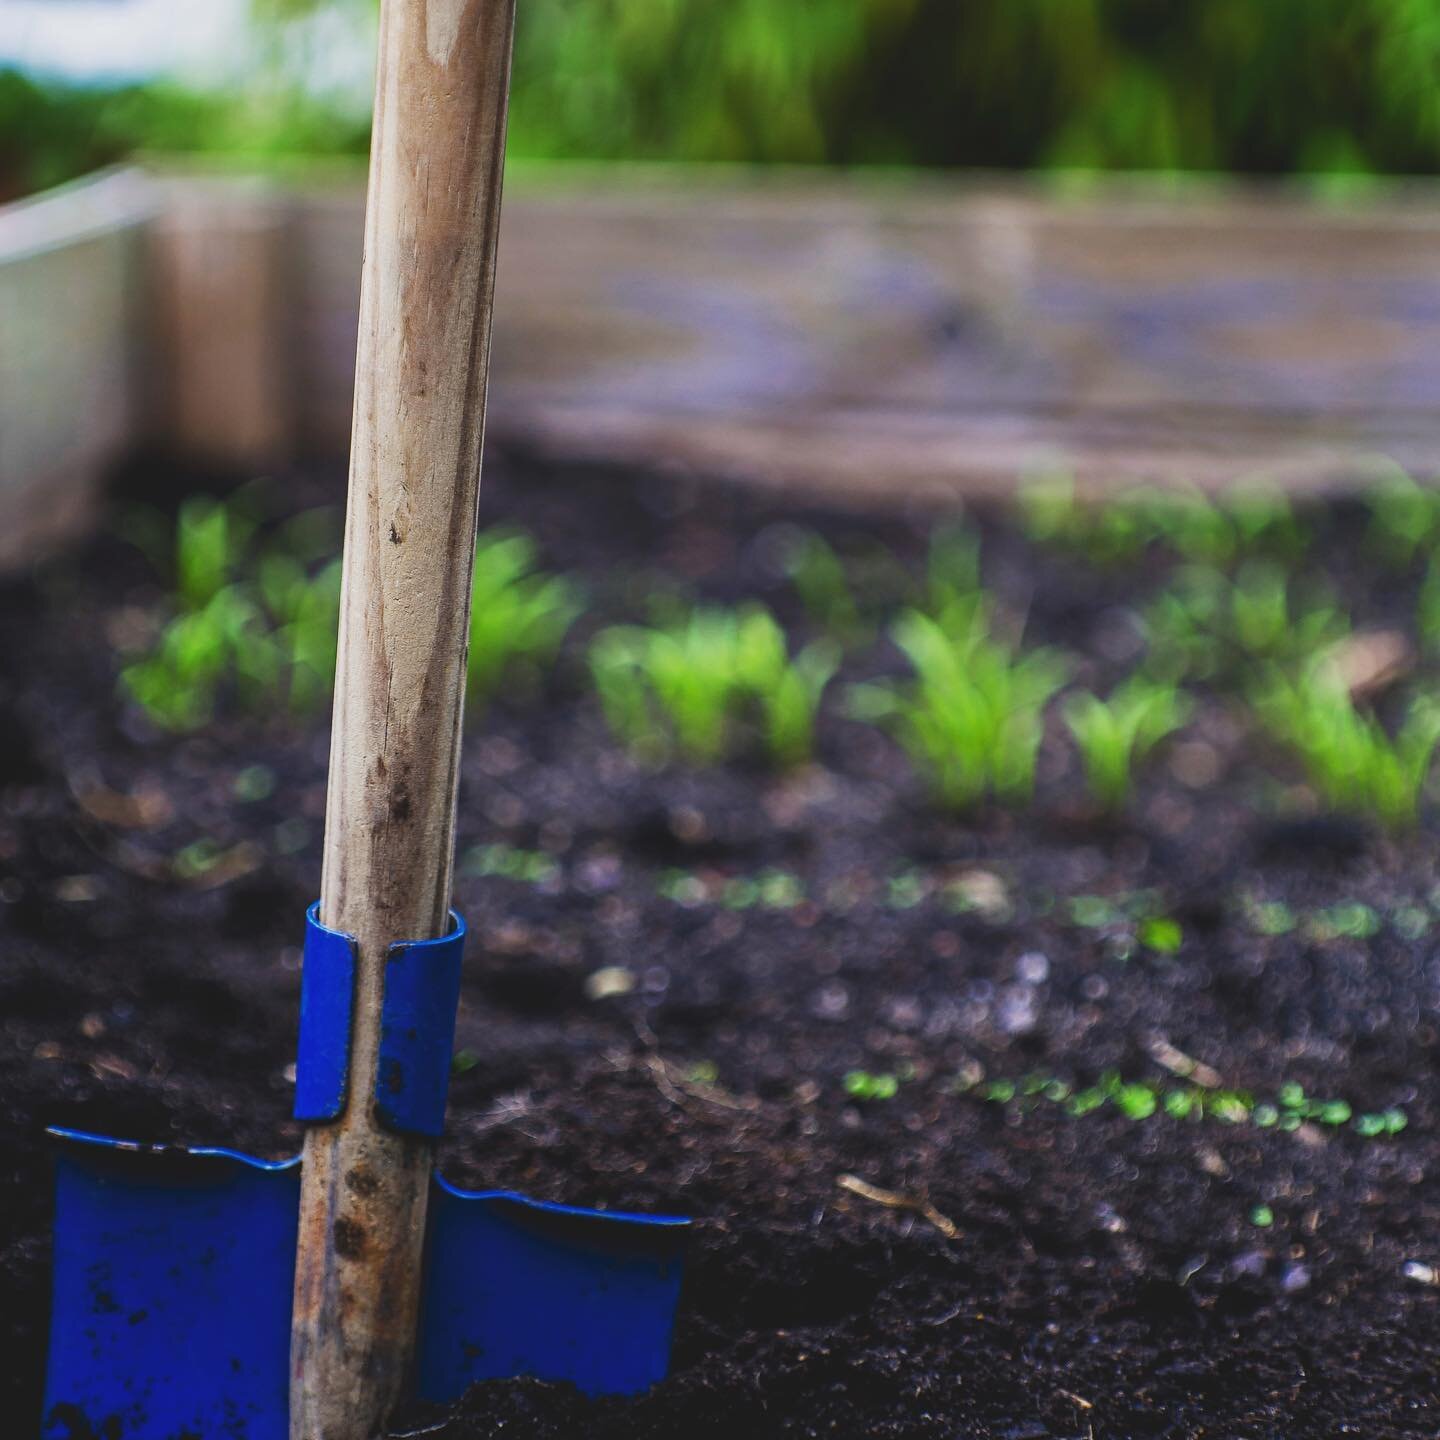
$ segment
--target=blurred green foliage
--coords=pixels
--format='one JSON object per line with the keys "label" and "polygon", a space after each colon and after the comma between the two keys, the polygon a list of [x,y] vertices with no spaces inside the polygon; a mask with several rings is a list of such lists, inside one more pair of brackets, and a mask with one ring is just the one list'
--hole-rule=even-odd
{"label": "blurred green foliage", "polygon": [[[511,127],[513,154],[539,157],[1302,173],[1437,172],[1440,161],[1440,0],[1206,0],[1206,4],[1162,5],[1152,0],[607,0],[526,0],[519,6]],[[293,98],[278,104],[272,89],[204,100],[151,86],[109,96],[34,87],[10,77],[0,84],[0,182],[31,188],[138,146],[346,153],[364,148],[364,125]],[[291,73],[306,14],[328,7],[354,11],[354,24],[370,23],[375,0],[252,0],[263,43],[276,72]]]}

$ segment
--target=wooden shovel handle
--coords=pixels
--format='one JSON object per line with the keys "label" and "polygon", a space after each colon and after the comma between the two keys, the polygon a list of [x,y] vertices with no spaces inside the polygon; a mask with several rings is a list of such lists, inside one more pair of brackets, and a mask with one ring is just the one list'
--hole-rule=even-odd
{"label": "wooden shovel handle", "polygon": [[347,1109],[337,1122],[311,1129],[305,1145],[292,1345],[291,1440],[366,1440],[380,1432],[411,1364],[432,1143],[382,1130],[372,1112],[384,963],[389,944],[441,935],[449,908],[476,510],[483,431],[514,0],[384,0],[381,13],[321,904],[322,922],[357,938],[358,974]]}

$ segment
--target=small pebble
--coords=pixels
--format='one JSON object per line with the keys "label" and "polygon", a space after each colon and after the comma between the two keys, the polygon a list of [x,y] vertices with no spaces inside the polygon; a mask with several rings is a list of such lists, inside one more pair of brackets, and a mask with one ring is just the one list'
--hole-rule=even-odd
{"label": "small pebble", "polygon": [[1437,1284],[1437,1271],[1429,1265],[1419,1261],[1407,1261],[1403,1268],[1404,1277],[1419,1284],[1432,1285]]}
{"label": "small pebble", "polygon": [[630,969],[620,966],[607,966],[595,971],[585,981],[585,992],[588,998],[595,1001],[629,994],[636,987],[636,976]]}
{"label": "small pebble", "polygon": [[1293,1263],[1287,1266],[1281,1275],[1280,1285],[1283,1292],[1287,1294],[1296,1293],[1308,1287],[1311,1282],[1311,1274],[1308,1266],[1301,1263]]}
{"label": "small pebble", "polygon": [[1027,985],[1006,986],[1000,996],[996,1011],[996,1025],[1008,1035],[1024,1035],[1035,1029],[1038,1019],[1038,1006],[1034,989]]}
{"label": "small pebble", "polygon": [[1046,955],[1038,951],[1031,951],[1023,954],[1017,959],[1015,968],[1017,979],[1026,985],[1034,986],[1044,983],[1049,973],[1049,961]]}

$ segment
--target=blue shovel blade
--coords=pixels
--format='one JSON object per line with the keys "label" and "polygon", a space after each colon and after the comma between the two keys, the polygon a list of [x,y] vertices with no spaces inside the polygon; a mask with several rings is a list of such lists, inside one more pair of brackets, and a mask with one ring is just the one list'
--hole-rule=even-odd
{"label": "blue shovel blade", "polygon": [[[57,1159],[56,1243],[43,1440],[288,1440],[288,1353],[298,1207],[299,1161],[270,1164],[226,1150],[140,1147],[77,1132],[55,1131],[66,1144]],[[682,1220],[581,1211],[503,1193],[459,1191],[437,1178],[432,1189],[415,1389],[418,1399],[448,1404],[476,1380],[524,1375],[574,1383],[589,1394],[628,1394],[644,1389],[665,1375],[688,1225]]]}
{"label": "blue shovel blade", "polygon": [[299,1161],[269,1165],[229,1151],[137,1147],[73,1132],[61,1132],[69,1142],[57,1156],[52,1318],[43,1429],[44,1440],[181,1440],[287,1440],[289,1335],[299,1194]]}

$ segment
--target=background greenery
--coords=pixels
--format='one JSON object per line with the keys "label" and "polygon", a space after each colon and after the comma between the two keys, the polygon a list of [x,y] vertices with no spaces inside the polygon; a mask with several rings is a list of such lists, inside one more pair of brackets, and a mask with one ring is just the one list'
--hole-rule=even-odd
{"label": "background greenery", "polygon": [[[1288,173],[1435,172],[1440,166],[1440,0],[823,0],[520,0],[512,123],[513,154],[522,156],[990,167],[1069,167]],[[309,10],[336,5],[368,24],[375,0],[254,0],[264,71],[243,95],[197,96],[156,85],[103,94],[0,76],[0,191],[34,188],[148,145],[253,152],[351,153],[365,146],[364,117],[298,94],[288,58]]]}

